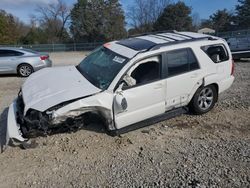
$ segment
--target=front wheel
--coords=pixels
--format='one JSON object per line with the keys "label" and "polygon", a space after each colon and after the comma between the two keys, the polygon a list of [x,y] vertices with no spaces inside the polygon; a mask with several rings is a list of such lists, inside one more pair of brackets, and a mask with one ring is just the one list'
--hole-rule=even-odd
{"label": "front wheel", "polygon": [[33,67],[31,65],[27,64],[22,64],[20,65],[19,65],[17,70],[19,75],[23,77],[27,77],[31,75],[33,72]]}
{"label": "front wheel", "polygon": [[210,85],[202,88],[199,88],[196,92],[193,98],[190,103],[190,110],[196,114],[203,114],[209,112],[214,106],[218,98],[218,93],[215,87],[216,86]]}

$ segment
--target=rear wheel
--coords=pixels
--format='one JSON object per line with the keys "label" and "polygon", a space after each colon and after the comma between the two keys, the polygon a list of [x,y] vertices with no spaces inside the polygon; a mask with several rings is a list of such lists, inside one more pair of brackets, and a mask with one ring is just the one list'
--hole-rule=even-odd
{"label": "rear wheel", "polygon": [[191,102],[190,103],[190,107],[191,111],[195,113],[196,114],[203,114],[209,112],[214,106],[218,98],[218,93],[215,87],[216,86],[210,85],[202,88],[199,88],[196,92]]}
{"label": "rear wheel", "polygon": [[23,77],[27,77],[33,73],[33,71],[34,71],[32,66],[28,64],[22,64],[20,65],[19,65],[17,70],[19,75]]}

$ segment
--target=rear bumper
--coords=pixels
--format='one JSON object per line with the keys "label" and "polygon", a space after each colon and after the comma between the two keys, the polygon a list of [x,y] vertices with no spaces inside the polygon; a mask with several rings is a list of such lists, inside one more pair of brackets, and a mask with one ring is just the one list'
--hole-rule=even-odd
{"label": "rear bumper", "polygon": [[43,68],[50,67],[52,67],[52,61],[49,59],[45,59],[47,60],[43,60],[41,61],[42,63],[38,65],[34,66],[33,65],[34,71],[37,71]]}
{"label": "rear bumper", "polygon": [[220,93],[230,88],[234,81],[235,77],[233,76],[228,77],[230,78],[223,80],[224,81],[220,82],[219,87],[219,93]]}
{"label": "rear bumper", "polygon": [[49,59],[48,59],[44,60],[44,61],[46,65],[46,67],[52,67],[52,61]]}
{"label": "rear bumper", "polygon": [[27,139],[23,138],[22,133],[20,129],[20,125],[17,122],[17,109],[16,100],[9,106],[7,122],[6,140],[6,144],[8,144],[10,139],[14,139],[21,142],[27,141]]}

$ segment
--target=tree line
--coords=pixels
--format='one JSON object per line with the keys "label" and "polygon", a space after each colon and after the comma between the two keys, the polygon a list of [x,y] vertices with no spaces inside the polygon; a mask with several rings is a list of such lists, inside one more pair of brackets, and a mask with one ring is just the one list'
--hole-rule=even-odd
{"label": "tree line", "polygon": [[119,0],[77,0],[73,7],[69,7],[63,0],[59,0],[57,4],[50,4],[36,7],[36,15],[31,16],[30,24],[25,24],[13,15],[8,13],[0,9],[0,44],[31,44],[54,43],[85,42],[102,42],[120,39],[130,35],[155,31],[172,30],[185,31],[196,31],[201,28],[208,27],[214,29],[218,32],[240,29],[246,29],[250,28],[250,0],[239,0],[234,11],[222,10],[218,10],[206,20],[201,20],[198,13],[193,13],[192,8],[188,6],[182,1],[173,4],[171,0],[134,0],[133,4],[127,8],[126,14]]}

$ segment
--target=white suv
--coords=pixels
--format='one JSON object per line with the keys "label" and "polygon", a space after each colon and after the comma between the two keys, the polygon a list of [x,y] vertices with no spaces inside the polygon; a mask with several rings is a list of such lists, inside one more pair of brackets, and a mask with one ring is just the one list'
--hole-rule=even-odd
{"label": "white suv", "polygon": [[178,110],[189,108],[194,114],[202,114],[211,110],[217,101],[219,94],[229,88],[234,80],[234,67],[231,53],[225,40],[219,38],[201,34],[188,32],[178,32],[174,31],[165,33],[154,33],[118,41],[107,43],[95,50],[77,66],[72,66],[44,69],[33,74],[28,78],[22,87],[17,99],[9,107],[7,134],[7,138],[14,138],[14,140],[24,141],[33,136],[54,134],[58,132],[75,131],[96,120],[101,121],[109,132],[119,134],[150,123],[154,120],[160,120],[178,114]]}

